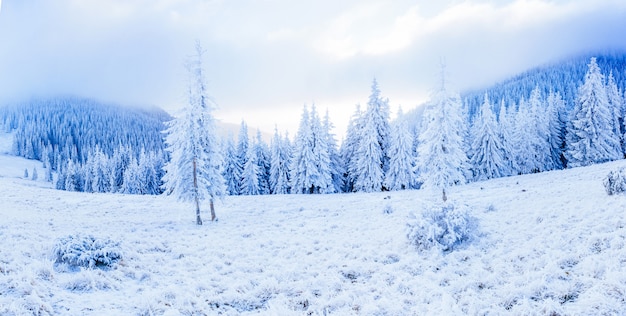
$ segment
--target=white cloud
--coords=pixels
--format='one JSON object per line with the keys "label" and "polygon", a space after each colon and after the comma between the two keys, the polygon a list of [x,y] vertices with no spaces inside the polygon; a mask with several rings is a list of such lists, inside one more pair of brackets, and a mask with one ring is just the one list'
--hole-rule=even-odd
{"label": "white cloud", "polygon": [[284,0],[112,0],[105,3],[98,0],[31,0],[2,3],[0,20],[0,97],[68,93],[122,103],[153,103],[172,111],[184,101],[184,58],[192,52],[194,39],[200,39],[207,50],[207,67],[211,90],[226,117],[238,124],[243,117],[253,126],[296,125],[299,117],[284,114],[301,111],[302,104],[315,101],[320,110],[330,106],[335,125],[340,129],[347,122],[340,113],[352,113],[355,103],[366,104],[371,79],[377,76],[384,96],[389,97],[392,107],[402,104],[405,111],[423,101],[436,74],[439,57],[445,56],[454,81],[460,89],[485,85],[533,66],[579,52],[610,47],[626,48],[623,36],[626,31],[626,0],[516,0],[512,1],[468,0],[433,1],[429,0],[350,0],[343,1],[325,0],[307,2]]}

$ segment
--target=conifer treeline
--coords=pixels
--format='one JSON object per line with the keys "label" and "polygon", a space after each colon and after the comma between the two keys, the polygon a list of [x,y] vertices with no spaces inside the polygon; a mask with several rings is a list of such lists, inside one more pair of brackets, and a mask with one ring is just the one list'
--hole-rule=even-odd
{"label": "conifer treeline", "polygon": [[[456,167],[467,181],[478,181],[493,178],[587,165],[623,158],[625,153],[626,111],[623,57],[604,57],[600,59],[612,68],[602,69],[594,57],[585,65],[586,71],[578,78],[578,72],[558,75],[553,67],[547,76],[563,79],[539,82],[537,73],[531,72],[526,78],[516,77],[517,86],[506,82],[491,90],[495,96],[483,91],[480,103],[470,93],[465,99],[452,95],[459,119],[450,120],[442,111],[440,121],[451,126],[437,131],[455,133],[447,135],[432,135],[409,117],[398,112],[398,118],[390,122],[389,101],[381,96],[378,84],[374,79],[366,108],[357,107],[349,122],[345,137],[339,148],[328,113],[322,118],[314,105],[303,108],[299,129],[292,139],[276,130],[269,146],[262,140],[260,132],[250,141],[246,123],[243,122],[236,142],[232,134],[222,140],[222,172],[228,195],[281,194],[318,194],[348,192],[370,192],[421,188],[430,157],[423,145],[430,137],[462,137],[463,157]],[[160,194],[164,165],[168,158],[163,149],[163,122],[170,118],[160,112],[131,111],[116,115],[119,109],[101,111],[89,101],[56,100],[24,107],[22,111],[2,110],[5,129],[16,131],[14,152],[24,157],[42,160],[48,171],[55,170],[59,173],[56,184],[59,189],[93,192],[115,192],[139,194]],[[431,114],[425,114],[423,120],[438,120]],[[535,87],[526,93],[526,88],[532,82]],[[434,99],[426,108],[436,106]],[[559,82],[552,87],[545,87],[552,82]],[[566,67],[575,68],[571,63],[565,63]]]}

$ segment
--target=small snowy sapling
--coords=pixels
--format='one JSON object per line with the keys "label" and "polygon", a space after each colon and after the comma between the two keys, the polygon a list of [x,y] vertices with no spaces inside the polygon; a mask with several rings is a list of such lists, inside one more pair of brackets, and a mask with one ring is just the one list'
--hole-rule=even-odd
{"label": "small snowy sapling", "polygon": [[411,221],[407,225],[407,236],[411,245],[420,251],[425,251],[433,248],[437,248],[445,252],[451,251],[472,239],[478,226],[477,220],[468,213],[468,206],[445,203],[435,205],[421,214],[421,216],[412,215]]}
{"label": "small snowy sapling", "polygon": [[53,255],[55,258],[55,265],[66,264],[72,269],[77,269],[81,267],[90,269],[95,268],[107,269],[113,267],[122,257],[121,249],[119,243],[109,239],[99,239],[93,236],[70,235],[66,237],[58,239],[53,250]]}

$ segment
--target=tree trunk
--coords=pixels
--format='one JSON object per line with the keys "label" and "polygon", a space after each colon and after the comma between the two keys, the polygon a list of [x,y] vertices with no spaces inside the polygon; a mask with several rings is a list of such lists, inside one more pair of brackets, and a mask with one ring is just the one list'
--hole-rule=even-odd
{"label": "tree trunk", "polygon": [[444,203],[445,201],[446,203],[447,199],[445,188],[443,188],[442,191],[442,197]]}
{"label": "tree trunk", "polygon": [[200,209],[198,193],[197,175],[196,160],[194,157],[192,164],[193,166],[193,180],[194,192],[194,196],[196,207],[196,224],[198,225],[202,225],[202,220],[200,216]]}
{"label": "tree trunk", "polygon": [[210,207],[211,217],[211,221],[215,221],[216,217],[215,211],[214,208],[214,202],[212,197],[210,200]]}

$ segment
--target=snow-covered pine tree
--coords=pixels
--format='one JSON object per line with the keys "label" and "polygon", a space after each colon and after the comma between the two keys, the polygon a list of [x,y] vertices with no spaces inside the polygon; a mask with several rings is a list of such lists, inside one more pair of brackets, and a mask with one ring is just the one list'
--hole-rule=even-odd
{"label": "snow-covered pine tree", "polygon": [[35,181],[38,180],[38,176],[37,169],[38,168],[34,167],[32,173],[31,180]]}
{"label": "snow-covered pine tree", "polygon": [[504,150],[501,140],[501,134],[487,94],[485,94],[483,105],[481,107],[479,117],[474,121],[473,134],[473,139],[470,156],[470,161],[474,174],[474,179],[479,181],[502,177],[508,175],[508,168]]}
{"label": "snow-covered pine tree", "polygon": [[563,155],[565,147],[565,137],[566,113],[565,104],[559,92],[550,91],[546,101],[547,103],[547,113],[549,125],[549,136],[550,150],[552,163],[555,169],[562,169],[564,166],[564,157]]}
{"label": "snow-covered pine tree", "polygon": [[568,130],[567,167],[573,167],[584,166],[618,159],[622,157],[618,135],[614,131],[614,114],[610,107],[604,84],[604,78],[594,56],[590,61],[584,82],[579,88],[575,108],[572,114]]}
{"label": "snow-covered pine tree", "polygon": [[29,173],[27,168],[24,169],[24,173],[23,177],[24,179],[28,179],[29,177]]}
{"label": "snow-covered pine tree", "polygon": [[301,119],[292,150],[292,157],[290,169],[290,178],[291,194],[302,194],[313,193],[314,178],[319,176],[315,172],[317,171],[314,160],[313,145],[313,136],[311,131],[309,113],[306,104],[303,108]]}
{"label": "snow-covered pine tree", "polygon": [[215,121],[211,113],[216,108],[216,103],[208,94],[202,62],[203,51],[199,43],[196,43],[196,50],[194,58],[188,63],[187,68],[189,76],[188,93],[188,104],[181,115],[168,123],[166,143],[171,159],[165,166],[166,173],[164,177],[164,183],[166,192],[173,194],[180,200],[195,202],[196,224],[202,225],[200,214],[200,200],[210,199],[211,220],[215,220],[214,198],[223,196],[225,192],[224,178],[221,173],[221,165],[222,159],[219,149],[219,145],[215,129]]}
{"label": "snow-covered pine tree", "polygon": [[519,101],[518,110],[515,115],[514,134],[514,146],[516,149],[516,162],[519,174],[527,174],[540,171],[541,170],[536,152],[536,146],[533,145],[537,143],[535,139],[539,133],[536,130],[537,125],[533,116],[533,111],[531,105],[523,97]]}
{"label": "snow-covered pine tree", "polygon": [[462,135],[465,123],[461,116],[461,102],[458,93],[453,93],[447,90],[444,70],[442,66],[441,82],[432,96],[430,102],[424,112],[423,121],[423,131],[419,134],[418,156],[418,162],[420,173],[419,177],[422,187],[441,191],[444,203],[447,199],[446,191],[449,186],[466,183],[465,173],[468,168],[467,156],[463,149],[463,139]]}
{"label": "snow-covered pine tree", "polygon": [[75,163],[70,159],[64,169],[65,173],[63,178],[65,181],[64,187],[66,191],[75,191],[79,192],[82,191],[81,182],[80,171]]}
{"label": "snow-covered pine tree", "polygon": [[152,152],[148,153],[142,148],[140,155],[138,163],[139,179],[141,188],[138,194],[145,194],[156,195],[160,193],[160,180],[157,173],[156,168],[159,164],[156,155]]}
{"label": "snow-covered pine tree", "polygon": [[323,126],[325,136],[328,148],[330,159],[330,169],[333,187],[333,193],[342,192],[343,186],[344,163],[342,162],[341,157],[338,150],[337,143],[335,136],[332,132],[334,126],[330,120],[328,109],[327,109],[324,117]]}
{"label": "snow-covered pine tree", "polygon": [[364,125],[356,153],[354,189],[358,192],[379,192],[383,187],[384,174],[383,165],[383,151],[379,142],[375,116],[366,114]]}
{"label": "snow-covered pine tree", "polygon": [[258,128],[257,131],[256,140],[253,146],[256,157],[256,161],[258,168],[259,194],[263,195],[270,194],[269,176],[270,174],[270,158],[269,149],[267,145],[262,138],[261,132]]}
{"label": "snow-covered pine tree", "polygon": [[536,86],[532,91],[529,99],[530,123],[534,126],[529,131],[529,133],[534,131],[534,134],[529,134],[531,142],[533,148],[534,158],[536,162],[534,172],[539,172],[556,169],[552,161],[549,138],[550,134],[549,123],[549,116],[546,115],[546,106],[538,86]]}
{"label": "snow-covered pine tree", "polygon": [[356,104],[355,111],[351,117],[347,126],[346,137],[342,143],[340,150],[340,154],[342,159],[344,172],[343,181],[344,186],[343,189],[344,192],[354,192],[355,190],[354,184],[356,180],[356,153],[360,143],[364,124],[363,113],[361,112],[360,105]]}
{"label": "snow-covered pine tree", "polygon": [[383,174],[386,173],[389,168],[389,163],[390,157],[388,153],[389,148],[390,130],[390,115],[389,100],[380,96],[380,90],[376,79],[373,79],[371,90],[371,94],[368,101],[366,113],[365,114],[372,123],[375,131],[382,156],[380,161]]}
{"label": "snow-covered pine tree", "polygon": [[290,159],[289,156],[289,150],[284,140],[279,133],[277,127],[275,127],[275,132],[270,146],[271,152],[271,156],[270,179],[269,178],[271,193],[274,194],[285,194],[289,193],[289,170],[288,168]]}
{"label": "snow-covered pine tree", "polygon": [[235,147],[234,139],[232,133],[229,133],[228,137],[225,139],[223,148],[224,156],[224,160],[223,175],[225,179],[226,185],[226,193],[230,195],[239,195],[241,186],[241,172],[243,168],[239,165],[240,161]]}
{"label": "snow-covered pine tree", "polygon": [[257,160],[257,156],[255,150],[255,143],[253,146],[249,146],[247,154],[245,160],[246,161],[243,169],[242,176],[240,194],[245,195],[260,195],[259,180],[260,169]]}
{"label": "snow-covered pine tree", "polygon": [[607,92],[607,97],[609,104],[610,109],[612,110],[613,118],[613,131],[618,137],[620,141],[620,150],[623,155],[624,151],[624,142],[623,135],[625,131],[622,126],[623,120],[622,112],[623,102],[621,94],[614,79],[612,70],[611,70],[608,77],[606,86]]}
{"label": "snow-covered pine tree", "polygon": [[[513,130],[513,120],[512,116],[507,108],[503,98],[500,103],[500,109],[498,118],[498,122],[501,142],[504,154],[504,158],[506,163],[504,176],[509,176],[517,173],[517,166],[515,158],[516,154],[514,149],[512,136]],[[512,112],[515,109],[511,109]]]}
{"label": "snow-covered pine tree", "polygon": [[124,180],[119,192],[123,194],[143,194],[143,184],[141,180],[141,172],[139,162],[132,156],[129,164],[124,172]]}
{"label": "snow-covered pine tree", "polygon": [[332,181],[331,160],[329,148],[327,141],[328,137],[327,133],[323,126],[314,103],[311,110],[310,125],[313,143],[313,165],[316,170],[312,173],[316,175],[313,179],[313,193],[319,193],[323,194],[330,193],[334,193],[334,187]]}
{"label": "snow-covered pine tree", "polygon": [[389,157],[390,155],[389,169],[386,174],[384,184],[387,189],[392,190],[402,190],[409,189],[414,182],[414,158],[412,147],[413,137],[403,116],[404,115],[401,106],[398,110],[397,118],[391,126],[391,132],[389,144]]}
{"label": "snow-covered pine tree", "polygon": [[[247,161],[249,142],[248,128],[246,123],[242,120],[238,136],[237,145],[237,152],[236,150],[237,155],[238,163],[235,165],[240,167],[238,174],[242,176],[244,167]],[[240,177],[239,182],[238,180],[239,186],[239,190],[238,194],[240,194],[243,187],[242,179],[244,179]]]}

